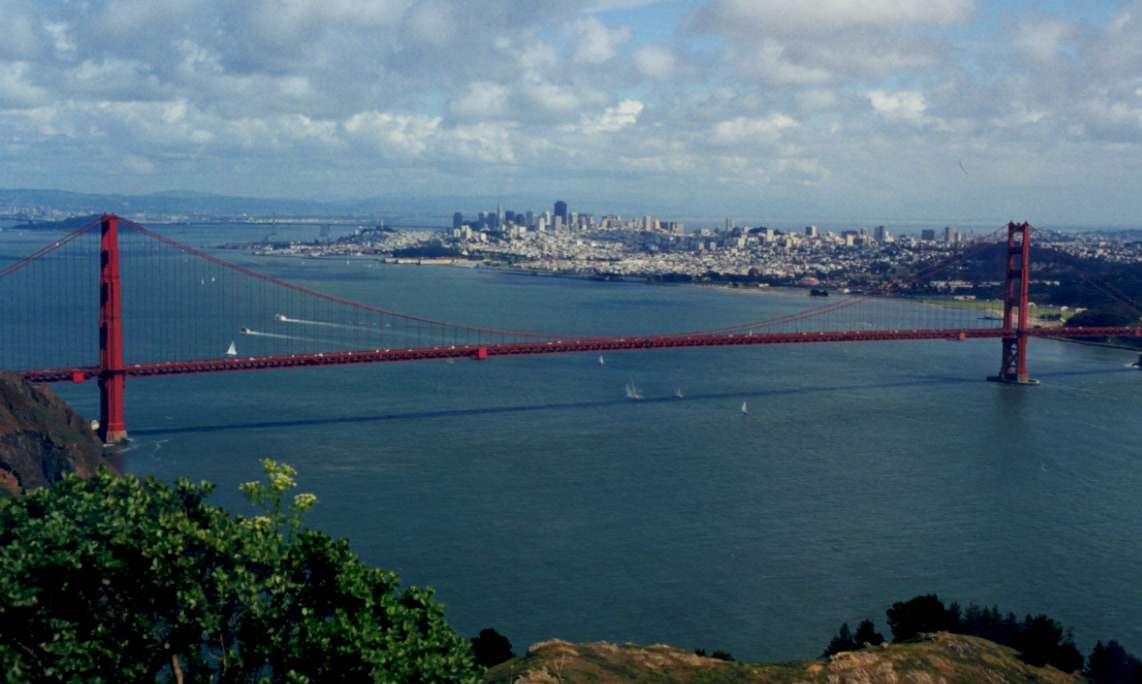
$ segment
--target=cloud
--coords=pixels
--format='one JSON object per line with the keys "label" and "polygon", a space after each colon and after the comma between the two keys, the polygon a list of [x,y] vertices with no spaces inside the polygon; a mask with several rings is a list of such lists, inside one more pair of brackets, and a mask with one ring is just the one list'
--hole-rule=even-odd
{"label": "cloud", "polygon": [[778,140],[783,132],[798,126],[797,121],[784,114],[777,113],[764,117],[736,117],[732,119],[719,122],[713,127],[711,139],[714,143],[722,145],[733,145],[765,143],[772,143]]}
{"label": "cloud", "polygon": [[594,16],[576,20],[571,27],[571,39],[574,45],[572,60],[579,63],[594,64],[600,64],[615,57],[619,46],[631,38],[631,31],[628,27],[609,28]]}
{"label": "cloud", "polygon": [[945,24],[961,21],[969,17],[974,9],[974,0],[816,0],[812,2],[801,0],[711,0],[696,13],[692,24],[700,30],[730,35],[747,36],[760,34],[779,35],[819,35],[860,27],[892,28],[912,24]]}
{"label": "cloud", "polygon": [[1074,27],[1068,22],[1056,19],[1033,21],[1021,21],[1017,26],[1013,42],[1016,49],[1024,55],[1035,61],[1042,62],[1049,62],[1055,57],[1063,45],[1075,35]]}
{"label": "cloud", "polygon": [[470,84],[464,92],[453,99],[449,104],[450,111],[456,116],[468,118],[498,118],[505,113],[510,95],[510,89],[504,85],[487,81],[478,81]]}
{"label": "cloud", "polygon": [[911,91],[889,92],[881,90],[875,90],[867,93],[868,100],[875,111],[887,119],[893,121],[899,121],[915,125],[922,124],[928,122],[927,109],[927,103],[922,93]]}
{"label": "cloud", "polygon": [[642,47],[635,51],[633,58],[636,68],[645,76],[652,79],[660,80],[667,79],[675,73],[677,68],[677,61],[673,53],[667,48],[653,45]]}
{"label": "cloud", "polygon": [[644,108],[643,103],[637,100],[630,99],[619,102],[616,106],[606,108],[602,114],[594,116],[583,116],[577,129],[587,134],[606,133],[611,133],[635,124]]}

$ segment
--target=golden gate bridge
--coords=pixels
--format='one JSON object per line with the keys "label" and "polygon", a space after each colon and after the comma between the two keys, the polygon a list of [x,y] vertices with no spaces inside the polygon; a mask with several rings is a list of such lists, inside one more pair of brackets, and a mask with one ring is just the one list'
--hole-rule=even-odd
{"label": "golden gate bridge", "polygon": [[[0,367],[36,383],[97,381],[100,391],[99,435],[109,445],[127,439],[124,405],[127,378],[447,359],[487,360],[495,357],[783,344],[993,339],[1001,341],[1000,370],[991,380],[1015,384],[1034,384],[1027,370],[1027,344],[1031,337],[1142,337],[1142,327],[1041,327],[1030,322],[1031,225],[1007,224],[1002,318],[894,296],[992,243],[984,238],[962,253],[927,265],[895,286],[782,316],[702,330],[617,336],[557,334],[502,327],[459,324],[395,311],[325,293],[258,272],[179,242],[117,215],[104,215],[0,269]],[[238,353],[233,339],[242,338],[243,353]]]}

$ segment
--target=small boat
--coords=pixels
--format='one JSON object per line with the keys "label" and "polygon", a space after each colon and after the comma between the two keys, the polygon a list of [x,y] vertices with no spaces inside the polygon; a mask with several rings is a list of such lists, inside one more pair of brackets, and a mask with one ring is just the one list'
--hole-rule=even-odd
{"label": "small boat", "polygon": [[246,334],[248,335],[253,334],[254,331],[251,328],[247,327],[243,327],[239,329],[242,334]]}
{"label": "small boat", "polygon": [[678,399],[683,399],[684,397],[683,390],[679,387],[677,387],[674,393],[674,397]]}
{"label": "small boat", "polygon": [[642,398],[640,393],[633,381],[627,384],[625,390],[626,397],[631,400],[638,400]]}
{"label": "small boat", "polygon": [[228,348],[225,352],[227,356],[237,356],[237,352],[235,342],[232,340]]}
{"label": "small boat", "polygon": [[748,415],[749,411],[747,402],[743,400],[740,410],[741,410],[742,415]]}
{"label": "small boat", "polygon": [[597,359],[597,364],[600,366],[605,366],[605,362],[604,355],[600,354]]}

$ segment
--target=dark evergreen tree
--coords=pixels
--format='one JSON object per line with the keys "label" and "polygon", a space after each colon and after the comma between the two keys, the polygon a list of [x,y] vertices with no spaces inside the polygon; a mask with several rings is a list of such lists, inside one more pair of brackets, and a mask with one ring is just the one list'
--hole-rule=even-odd
{"label": "dark evergreen tree", "polygon": [[865,645],[876,646],[882,644],[885,640],[884,636],[876,631],[874,623],[868,619],[864,619],[858,626],[855,636],[855,641],[861,648]]}
{"label": "dark evergreen tree", "polygon": [[898,642],[913,638],[919,634],[940,631],[955,631],[959,625],[958,605],[949,610],[934,593],[915,597],[906,602],[897,602],[886,612],[889,626],[892,632],[894,641]]}
{"label": "dark evergreen tree", "polygon": [[847,623],[842,624],[837,633],[831,640],[824,651],[821,657],[829,657],[838,653],[848,651],[858,650],[861,646],[853,637],[851,630]]}
{"label": "dark evergreen tree", "polygon": [[1101,641],[1097,642],[1088,659],[1084,674],[1094,684],[1142,684],[1142,662],[1124,649],[1117,641],[1112,640],[1104,645]]}
{"label": "dark evergreen tree", "polygon": [[510,640],[492,628],[486,628],[481,630],[479,634],[471,639],[473,656],[476,663],[484,667],[492,667],[515,657]]}

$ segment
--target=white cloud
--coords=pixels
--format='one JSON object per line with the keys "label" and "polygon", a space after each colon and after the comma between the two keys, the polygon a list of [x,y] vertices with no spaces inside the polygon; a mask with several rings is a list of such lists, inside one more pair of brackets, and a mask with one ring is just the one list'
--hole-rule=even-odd
{"label": "white cloud", "polygon": [[1036,21],[1023,21],[1018,24],[1013,41],[1014,46],[1024,55],[1036,61],[1043,62],[1048,62],[1055,57],[1064,43],[1074,36],[1074,27],[1068,22],[1055,19]]}
{"label": "white cloud", "polygon": [[454,115],[469,118],[497,118],[505,113],[510,93],[509,87],[500,84],[487,81],[479,81],[469,84],[466,90],[449,103],[449,109]]}
{"label": "white cloud", "polygon": [[837,97],[833,91],[815,89],[799,92],[795,97],[799,108],[804,112],[814,112],[831,109],[835,107],[837,103]]}
{"label": "white cloud", "polygon": [[962,20],[970,16],[974,8],[974,0],[712,0],[696,14],[695,25],[702,30],[737,35],[773,34],[778,35],[818,35],[858,27],[896,27],[915,23],[945,24]]}
{"label": "white cloud", "polygon": [[719,122],[712,129],[712,142],[723,145],[731,145],[765,143],[772,143],[778,140],[784,132],[798,126],[797,121],[784,114],[776,113],[762,118],[742,116]]}
{"label": "white cloud", "polygon": [[833,79],[833,75],[829,70],[816,66],[794,62],[787,59],[786,48],[780,43],[773,40],[763,40],[758,44],[747,47],[736,55],[736,61],[739,65],[739,70],[747,76],[760,79],[775,85],[813,85],[825,83]]}
{"label": "white cloud", "polygon": [[356,113],[344,123],[344,128],[350,135],[370,144],[379,151],[405,158],[418,158],[426,153],[433,137],[440,128],[442,121],[440,117],[410,114],[396,114],[374,111]]}
{"label": "white cloud", "polygon": [[36,85],[28,80],[29,64],[22,62],[0,62],[0,110],[32,107],[50,100],[50,93],[43,88]]}
{"label": "white cloud", "polygon": [[156,166],[152,162],[145,158],[137,155],[127,155],[124,159],[124,164],[127,169],[133,173],[140,174],[152,174],[156,170]]}
{"label": "white cloud", "polygon": [[644,46],[635,51],[633,58],[636,68],[646,77],[659,80],[666,79],[676,73],[677,61],[673,53],[667,48],[659,46]]}
{"label": "white cloud", "polygon": [[614,132],[636,123],[644,107],[643,103],[637,100],[630,99],[619,102],[616,106],[607,107],[601,115],[589,116],[584,115],[578,127],[582,132],[590,134]]}
{"label": "white cloud", "polygon": [[881,90],[868,91],[867,96],[872,107],[876,112],[889,120],[903,122],[916,125],[925,123],[928,119],[927,112],[927,103],[922,93],[911,91],[890,92]]}
{"label": "white cloud", "polygon": [[619,46],[631,38],[631,30],[626,27],[621,27],[610,29],[598,19],[592,16],[576,20],[571,27],[572,40],[574,47],[572,58],[574,62],[590,64],[600,64],[615,57]]}

